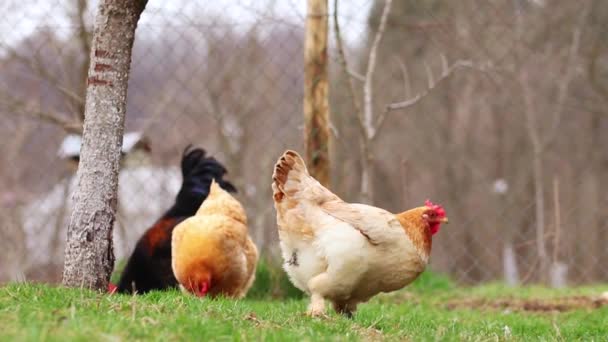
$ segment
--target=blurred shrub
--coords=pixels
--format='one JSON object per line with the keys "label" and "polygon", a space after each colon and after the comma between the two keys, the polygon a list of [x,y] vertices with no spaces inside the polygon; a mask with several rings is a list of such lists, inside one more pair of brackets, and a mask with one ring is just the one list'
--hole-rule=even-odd
{"label": "blurred shrub", "polygon": [[270,257],[262,256],[258,263],[256,271],[256,278],[254,283],[247,296],[249,298],[303,298],[303,292],[293,286],[281,265],[280,261]]}
{"label": "blurred shrub", "polygon": [[454,282],[447,275],[440,273],[435,272],[431,270],[427,269],[410,285],[407,288],[408,291],[419,292],[424,292],[445,291],[454,289],[456,286]]}

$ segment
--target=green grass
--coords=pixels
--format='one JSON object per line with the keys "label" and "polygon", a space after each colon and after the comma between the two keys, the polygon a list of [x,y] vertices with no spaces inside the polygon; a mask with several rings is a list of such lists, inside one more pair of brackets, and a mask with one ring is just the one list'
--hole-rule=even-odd
{"label": "green grass", "polygon": [[[608,290],[608,286],[603,286],[557,290],[550,290],[540,287],[511,288],[498,284],[468,288],[458,288],[446,278],[428,272],[415,283],[404,291],[378,296],[369,303],[362,305],[353,319],[346,319],[331,312],[328,319],[311,319],[303,314],[308,302],[304,299],[276,299],[277,292],[263,292],[261,287],[244,300],[237,301],[225,299],[199,299],[176,292],[155,292],[137,297],[117,295],[111,296],[86,290],[72,289],[36,284],[11,284],[0,288],[0,341],[26,340],[37,341],[159,340],[163,341],[184,340],[208,341],[213,340],[229,341],[252,340],[279,341],[374,340],[432,340],[463,341],[507,340],[524,341],[539,340],[550,341],[557,340],[606,341],[608,337],[608,307],[591,310],[579,310],[560,313],[536,313],[486,309],[447,309],[444,303],[456,299],[485,298],[551,298],[570,295],[597,294]],[[263,286],[275,286],[274,291],[278,291],[269,274],[267,279],[260,280]]]}
{"label": "green grass", "polygon": [[[281,298],[298,299],[303,298],[303,293],[292,285],[284,271],[283,271],[279,262],[267,256],[261,256],[257,264],[256,271],[256,279],[252,287],[248,293],[248,297],[257,299],[266,298]],[[115,284],[119,282],[121,273],[126,265],[126,260],[122,259],[117,261],[110,281]]]}

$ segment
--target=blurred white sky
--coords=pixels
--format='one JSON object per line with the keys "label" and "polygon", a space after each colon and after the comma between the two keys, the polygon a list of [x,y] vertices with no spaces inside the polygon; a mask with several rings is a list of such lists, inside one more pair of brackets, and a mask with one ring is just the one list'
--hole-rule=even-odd
{"label": "blurred white sky", "polygon": [[[141,19],[140,27],[170,24],[178,25],[198,25],[205,24],[205,19],[200,15],[223,16],[228,22],[246,28],[257,21],[284,23],[303,27],[306,8],[306,0],[221,0],[214,1],[194,0],[174,0],[170,1],[156,0],[150,0]],[[73,9],[76,0],[0,0],[0,46],[5,48],[14,44],[38,29],[51,28],[61,36],[65,36],[74,29],[71,25],[69,18]],[[345,39],[354,44],[364,30],[368,12],[373,0],[343,0],[340,4],[340,17]],[[89,7],[89,17],[87,21],[91,22],[99,0],[91,0]],[[332,8],[334,1],[329,1]],[[273,9],[269,10],[269,4]]]}

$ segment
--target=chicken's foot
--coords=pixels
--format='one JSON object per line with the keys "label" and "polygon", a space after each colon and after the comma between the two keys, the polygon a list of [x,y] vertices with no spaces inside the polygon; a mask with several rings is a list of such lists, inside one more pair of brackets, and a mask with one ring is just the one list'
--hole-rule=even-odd
{"label": "chicken's foot", "polygon": [[308,308],[307,315],[313,317],[327,317],[325,311],[325,301],[323,297],[318,293],[312,293],[311,297],[311,301]]}

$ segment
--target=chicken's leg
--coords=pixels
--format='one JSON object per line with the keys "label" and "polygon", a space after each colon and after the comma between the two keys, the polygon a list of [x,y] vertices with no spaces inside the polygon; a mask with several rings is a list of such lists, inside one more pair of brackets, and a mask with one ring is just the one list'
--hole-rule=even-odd
{"label": "chicken's leg", "polygon": [[307,315],[313,317],[326,317],[325,306],[325,301],[321,294],[317,293],[312,293],[311,297],[311,301],[308,308]]}
{"label": "chicken's leg", "polygon": [[307,314],[312,317],[326,317],[325,301],[323,293],[326,291],[329,286],[329,278],[327,273],[322,273],[309,280],[308,287],[311,293],[311,301],[308,308]]}
{"label": "chicken's leg", "polygon": [[333,302],[333,307],[336,312],[345,316],[348,318],[352,318],[355,311],[356,311],[357,303],[351,302]]}

